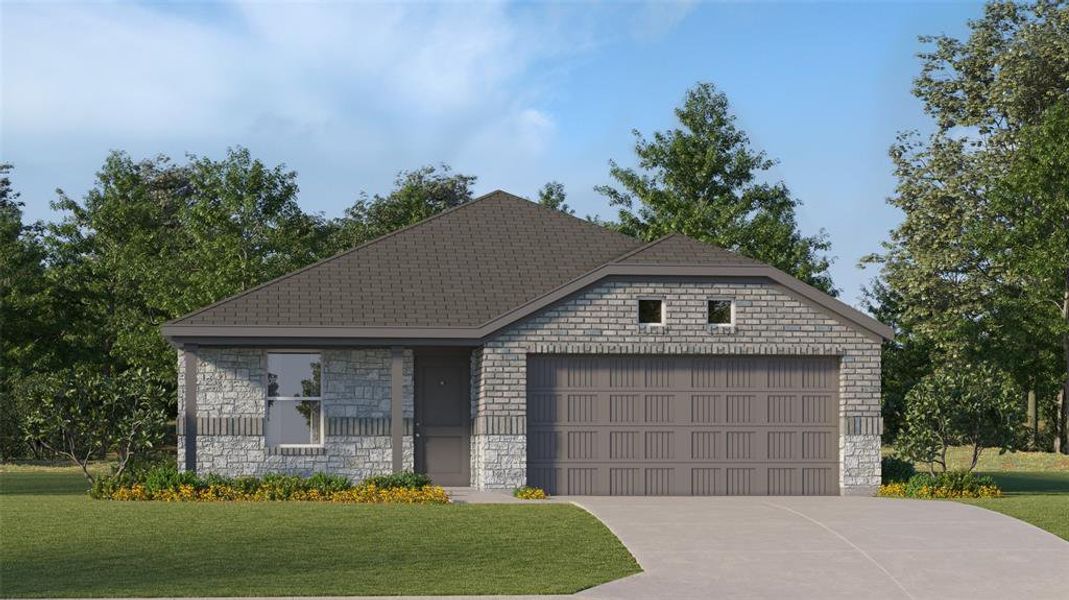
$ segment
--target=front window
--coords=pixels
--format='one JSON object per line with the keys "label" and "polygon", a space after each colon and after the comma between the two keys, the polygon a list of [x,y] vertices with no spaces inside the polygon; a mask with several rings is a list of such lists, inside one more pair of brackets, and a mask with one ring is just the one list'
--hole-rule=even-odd
{"label": "front window", "polygon": [[267,422],[266,432],[267,444],[274,447],[322,445],[323,418],[321,404],[321,362],[319,353],[273,352],[268,354]]}

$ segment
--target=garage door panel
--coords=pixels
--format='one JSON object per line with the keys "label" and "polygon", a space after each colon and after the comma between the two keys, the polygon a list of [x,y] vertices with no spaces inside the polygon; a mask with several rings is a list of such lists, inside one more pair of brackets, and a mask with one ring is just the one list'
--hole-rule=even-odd
{"label": "garage door panel", "polygon": [[636,423],[639,415],[640,396],[636,394],[610,394],[609,399],[609,420],[610,424],[625,423]]}
{"label": "garage door panel", "polygon": [[598,422],[598,407],[597,396],[594,394],[570,394],[566,396],[566,418],[569,423],[578,424],[590,424]]}
{"label": "garage door panel", "polygon": [[530,470],[529,484],[541,487],[556,495],[669,495],[673,496],[754,495],[823,495],[836,494],[838,490],[836,471],[833,467],[807,467],[796,464],[720,463],[716,466],[656,463],[620,465],[605,463],[585,463],[554,468],[535,467]]}
{"label": "garage door panel", "polygon": [[529,423],[533,425],[541,425],[550,426],[554,424],[558,419],[559,412],[558,407],[560,399],[558,395],[551,393],[529,393],[527,397],[527,418]]}
{"label": "garage door panel", "polygon": [[698,394],[693,394],[691,397],[690,407],[691,423],[696,424],[712,424],[721,422],[718,416],[723,412],[718,410],[718,406],[722,398],[718,395]]}
{"label": "garage door panel", "polygon": [[644,400],[643,421],[648,424],[665,424],[674,422],[675,409],[673,405],[676,399],[675,395],[669,394],[646,394]]}
{"label": "garage door panel", "polygon": [[837,359],[822,357],[531,356],[528,365],[528,481],[556,494],[674,495],[834,494],[838,492],[838,436]]}

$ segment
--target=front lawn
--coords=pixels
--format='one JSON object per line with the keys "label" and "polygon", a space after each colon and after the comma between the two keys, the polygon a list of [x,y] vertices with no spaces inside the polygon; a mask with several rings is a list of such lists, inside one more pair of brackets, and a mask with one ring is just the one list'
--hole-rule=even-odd
{"label": "front lawn", "polygon": [[[989,449],[982,453],[976,469],[980,473],[992,476],[1006,495],[1002,498],[964,499],[958,500],[1011,516],[1046,530],[1069,541],[1069,456],[1044,452],[1008,452],[1004,454]],[[971,457],[969,448],[959,447],[950,449],[948,453],[948,468],[963,469],[968,467]],[[924,470],[926,465],[917,465],[918,470]]]}
{"label": "front lawn", "polygon": [[70,470],[6,470],[0,473],[0,595],[7,597],[379,595],[398,594],[531,594],[570,593],[640,571],[625,547],[598,520],[575,506],[560,504],[516,505],[340,505],[309,503],[232,503],[202,504],[100,501],[88,499],[82,477]]}
{"label": "front lawn", "polygon": [[1006,494],[1004,498],[964,499],[960,501],[1002,513],[1032,524],[1069,541],[1069,472],[1033,472],[991,471],[986,473],[993,477]]}
{"label": "front lawn", "polygon": [[[980,472],[1048,472],[1052,471],[1069,472],[1069,455],[1060,454],[1051,452],[1007,452],[1000,455],[997,449],[986,449],[981,455],[976,468]],[[971,449],[964,447],[952,447],[948,453],[948,468],[955,469],[963,469],[968,468],[971,458]]]}

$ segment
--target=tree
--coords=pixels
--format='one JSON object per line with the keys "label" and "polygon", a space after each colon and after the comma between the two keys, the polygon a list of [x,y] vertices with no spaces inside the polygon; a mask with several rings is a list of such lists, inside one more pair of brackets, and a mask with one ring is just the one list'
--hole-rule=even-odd
{"label": "tree", "polygon": [[972,448],[970,471],[975,467],[983,450],[990,447],[999,448],[1002,452],[1017,449],[1021,436],[1023,413],[1020,402],[1020,389],[1008,374],[987,365],[961,365],[939,369],[925,377],[906,394],[906,413],[905,428],[898,436],[899,448],[905,456],[916,462],[927,463],[931,472],[937,464],[942,471],[946,471],[946,453],[949,446],[964,445]]}
{"label": "tree", "polygon": [[474,175],[453,174],[449,165],[442,164],[436,167],[429,165],[410,171],[401,171],[396,177],[394,190],[385,196],[378,195],[370,196],[363,192],[354,204],[346,210],[345,216],[333,223],[335,230],[332,244],[335,251],[345,250],[395,230],[418,222],[442,211],[459,206],[473,199],[472,187],[477,179]]}
{"label": "tree", "polygon": [[752,148],[746,134],[737,127],[726,97],[710,83],[701,83],[686,92],[683,105],[674,110],[680,126],[671,130],[655,132],[649,141],[638,130],[634,131],[638,169],[626,168],[610,160],[610,174],[621,188],[605,185],[594,188],[619,208],[619,230],[645,240],[651,240],[676,232],[720,246],[770,264],[828,293],[835,293],[828,270],[830,260],[823,254],[831,247],[824,233],[806,237],[799,232],[795,212],[800,203],[783,183],[764,183],[758,178],[776,163],[763,153]]}
{"label": "tree", "polygon": [[1065,95],[1069,85],[1069,10],[1064,2],[1041,1],[1028,5],[1006,2],[988,3],[982,18],[969,22],[970,34],[964,41],[945,36],[920,38],[932,48],[921,55],[922,67],[913,90],[935,122],[935,131],[925,139],[915,132],[901,133],[891,152],[898,184],[889,202],[902,210],[906,218],[893,232],[882,254],[864,260],[881,264],[880,280],[895,301],[894,326],[905,334],[887,352],[930,356],[929,373],[946,364],[983,363],[1003,365],[1023,389],[1020,404],[1037,397],[1040,412],[1059,430],[1053,399],[1065,377],[1065,367],[1059,363],[1061,279],[1029,277],[1019,258],[1027,253],[1028,237],[1012,233],[1018,226],[1006,204],[995,201],[1023,147],[1022,132],[1042,120],[1045,110]]}
{"label": "tree", "polygon": [[549,181],[539,190],[538,197],[538,203],[549,208],[574,216],[575,211],[566,203],[567,196],[563,184],[557,181]]}
{"label": "tree", "polygon": [[55,367],[56,360],[50,341],[54,338],[55,324],[50,314],[51,305],[45,282],[43,261],[45,254],[40,238],[42,228],[40,224],[25,224],[18,192],[14,190],[10,177],[12,165],[0,163],[0,459],[23,455],[34,449],[26,446],[19,416],[23,410],[21,398],[15,391],[26,374]]}
{"label": "tree", "polygon": [[160,381],[174,381],[174,353],[158,332],[163,322],[313,262],[327,252],[327,227],[322,218],[303,213],[296,201],[296,174],[282,166],[270,167],[252,158],[246,149],[230,149],[222,160],[190,156],[185,164],[175,164],[166,156],[137,161],[120,152],[110,154],[98,175],[96,184],[79,203],[61,192],[53,207],[65,214],[61,222],[51,225],[46,236],[50,284],[64,309],[62,337],[68,364],[96,365],[107,376],[135,367],[147,367]]}
{"label": "tree", "polygon": [[164,430],[168,420],[163,401],[164,386],[154,380],[146,370],[129,370],[117,376],[108,376],[84,367],[77,367],[35,378],[30,388],[31,403],[25,417],[27,433],[31,440],[70,460],[81,469],[90,484],[96,480],[88,466],[92,459],[112,450],[118,456],[113,475],[120,476],[135,457],[160,445],[164,438]]}
{"label": "tree", "polygon": [[893,445],[905,424],[906,410],[906,395],[930,370],[932,355],[931,345],[924,338],[919,338],[912,331],[901,329],[902,298],[882,282],[877,280],[870,288],[865,290],[865,306],[874,318],[882,322],[896,325],[894,340],[883,342],[881,362],[881,410],[883,421],[883,443]]}
{"label": "tree", "polygon": [[1062,378],[1055,416],[1059,435],[1055,441],[1057,450],[1069,450],[1066,422],[1069,417],[1069,94],[1047,109],[1039,122],[1023,127],[1018,138],[1019,146],[1007,176],[999,181],[992,194],[991,212],[999,218],[993,220],[996,225],[989,230],[989,247],[1012,249],[998,254],[998,262],[1021,287],[1030,290],[1039,304],[1028,307],[1042,315],[1041,323],[1051,323],[1050,334],[1061,342]]}

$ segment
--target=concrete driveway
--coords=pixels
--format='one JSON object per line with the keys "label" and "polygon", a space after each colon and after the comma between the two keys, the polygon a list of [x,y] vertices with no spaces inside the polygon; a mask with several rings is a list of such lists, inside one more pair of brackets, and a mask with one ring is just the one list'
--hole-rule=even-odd
{"label": "concrete driveway", "polygon": [[622,539],[646,572],[581,592],[587,598],[847,598],[944,599],[1067,598],[1066,575],[1069,571],[1069,543],[1028,524],[982,509],[954,502],[861,498],[634,498],[586,497],[568,499],[592,512]]}

